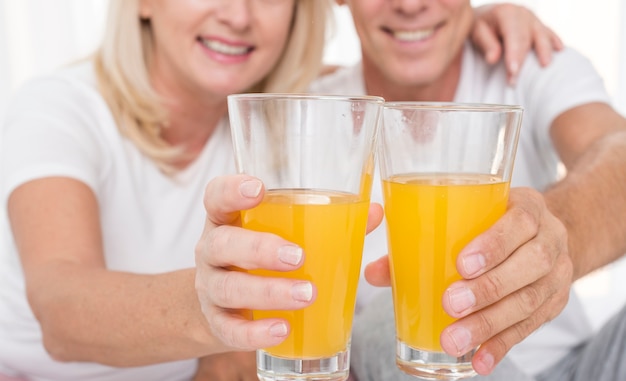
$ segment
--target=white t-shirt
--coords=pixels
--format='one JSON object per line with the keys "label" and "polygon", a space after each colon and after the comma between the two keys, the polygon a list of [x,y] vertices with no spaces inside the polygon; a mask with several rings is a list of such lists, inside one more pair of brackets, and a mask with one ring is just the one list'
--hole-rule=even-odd
{"label": "white t-shirt", "polygon": [[[463,57],[461,78],[454,98],[454,102],[510,104],[521,105],[525,108],[512,181],[512,186],[529,186],[541,191],[557,179],[559,160],[549,136],[549,129],[553,120],[564,111],[585,103],[598,102],[610,103],[610,99],[603,85],[603,81],[587,59],[570,49],[555,54],[553,62],[546,68],[541,67],[534,55],[529,56],[522,67],[516,87],[507,86],[505,66],[501,63],[493,66],[486,63],[478,52],[466,43]],[[547,368],[565,355],[573,347],[590,336],[592,329],[575,294],[571,292],[570,301],[560,316],[537,331],[510,351],[509,356],[520,368],[532,376]],[[360,63],[352,67],[342,69],[315,82],[311,87],[311,92],[356,95],[366,94],[362,68]],[[367,236],[366,240],[363,263],[368,263],[387,253],[384,221],[381,226]],[[367,283],[362,275],[357,302],[357,310],[374,296],[378,290]],[[376,175],[372,192],[372,202],[383,202],[380,177]]]}
{"label": "white t-shirt", "polygon": [[21,89],[7,109],[2,131],[4,144],[0,149],[2,164],[0,180],[2,198],[0,264],[0,374],[26,375],[33,380],[56,380],[60,381],[83,380],[97,381],[126,380],[189,380],[195,372],[196,360],[180,361],[145,367],[118,369],[90,363],[58,363],[52,360],[42,346],[40,328],[30,309],[25,297],[23,275],[18,256],[6,218],[6,199],[16,187],[33,179],[55,176],[69,177],[85,183],[93,190],[99,203],[106,264],[109,269],[139,273],[161,273],[194,266],[194,247],[202,232],[205,218],[203,203],[204,187],[213,176],[235,173],[230,132],[226,119],[222,121],[196,161],[173,178],[163,175],[152,161],[143,156],[134,145],[120,135],[108,107],[98,92],[91,63],[84,63],[47,77],[34,80]]}

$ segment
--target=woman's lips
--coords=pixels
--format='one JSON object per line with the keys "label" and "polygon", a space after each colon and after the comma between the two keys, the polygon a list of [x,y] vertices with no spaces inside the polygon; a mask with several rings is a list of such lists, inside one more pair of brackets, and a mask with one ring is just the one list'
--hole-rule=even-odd
{"label": "woman's lips", "polygon": [[214,39],[208,39],[200,37],[199,40],[206,48],[217,53],[229,56],[242,56],[248,54],[255,48],[249,45],[233,44]]}

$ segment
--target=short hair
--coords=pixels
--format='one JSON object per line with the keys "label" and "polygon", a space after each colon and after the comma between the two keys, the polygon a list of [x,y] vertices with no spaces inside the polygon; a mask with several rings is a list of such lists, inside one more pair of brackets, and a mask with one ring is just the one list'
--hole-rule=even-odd
{"label": "short hair", "polygon": [[[94,57],[94,63],[99,89],[112,112],[121,134],[127,137],[147,156],[153,160],[166,172],[176,171],[171,164],[185,154],[184,147],[171,146],[161,138],[160,130],[168,125],[167,111],[162,100],[152,86],[148,69],[153,55],[153,37],[150,21],[139,17],[139,0],[110,0],[108,19],[102,42]],[[331,16],[332,0],[295,0],[294,10],[290,34],[283,52],[274,68],[257,84],[245,91],[250,92],[304,92],[310,83],[321,71],[327,24]]]}

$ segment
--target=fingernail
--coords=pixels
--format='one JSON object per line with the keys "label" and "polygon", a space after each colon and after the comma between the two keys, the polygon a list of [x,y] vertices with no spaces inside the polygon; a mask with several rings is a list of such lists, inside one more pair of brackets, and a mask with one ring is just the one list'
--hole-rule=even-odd
{"label": "fingernail", "polygon": [[457,353],[460,355],[467,353],[470,350],[471,336],[470,332],[466,329],[461,327],[458,327],[453,329],[448,333],[450,337],[454,343],[457,349]]}
{"label": "fingernail", "polygon": [[509,70],[513,75],[514,76],[518,73],[519,69],[519,65],[517,61],[511,61],[509,65]]}
{"label": "fingernail", "polygon": [[300,247],[293,245],[286,245],[278,248],[278,253],[280,261],[287,264],[296,266],[301,262],[303,255],[303,251]]}
{"label": "fingernail", "polygon": [[493,368],[495,360],[493,356],[488,352],[483,352],[477,359],[478,362],[482,364],[483,371],[488,372],[490,372]]}
{"label": "fingernail", "polygon": [[474,275],[485,268],[486,262],[484,256],[480,254],[473,254],[465,257],[462,260],[463,267],[467,275],[470,276]]}
{"label": "fingernail", "polygon": [[275,337],[283,337],[287,335],[288,334],[288,330],[286,324],[282,323],[277,323],[273,325],[272,325],[269,330],[270,334]]}
{"label": "fingernail", "polygon": [[307,302],[311,301],[313,294],[313,288],[311,283],[307,282],[296,283],[296,284],[292,286],[292,295],[293,299],[298,301]]}
{"label": "fingernail", "polygon": [[457,313],[461,313],[471,307],[475,305],[476,301],[475,295],[473,293],[469,288],[463,287],[453,289],[449,289],[447,292],[449,303],[452,309]]}
{"label": "fingernail", "polygon": [[262,188],[262,183],[258,180],[247,180],[243,182],[239,186],[240,191],[243,196],[251,198],[255,198],[259,195]]}

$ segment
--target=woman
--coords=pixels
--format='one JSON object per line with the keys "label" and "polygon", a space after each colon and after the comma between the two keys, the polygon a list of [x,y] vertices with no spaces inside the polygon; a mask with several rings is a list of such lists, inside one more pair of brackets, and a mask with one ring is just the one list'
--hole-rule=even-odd
{"label": "woman", "polygon": [[[251,253],[255,235],[224,223],[237,224],[226,203],[201,205],[207,182],[216,176],[234,172],[226,111],[227,94],[252,91],[301,92],[319,72],[330,1],[288,0],[208,1],[183,0],[111,0],[110,16],[103,43],[92,59],[26,85],[10,105],[3,128],[2,166],[2,194],[8,215],[0,271],[0,374],[34,380],[190,380],[197,370],[197,358],[238,349],[247,350],[270,346],[282,341],[290,328],[278,319],[247,321],[229,310],[250,306],[246,295],[262,294],[262,289],[232,286],[223,268],[229,265],[274,267],[288,271],[302,264],[301,250],[276,236],[272,241],[277,255],[273,263],[236,262],[237,253]],[[234,189],[252,204],[260,201],[262,185],[254,179],[238,177],[234,188],[206,187],[206,200],[214,200],[211,193]],[[256,299],[256,307],[303,308],[312,302],[311,297],[292,298],[290,294]]]}

